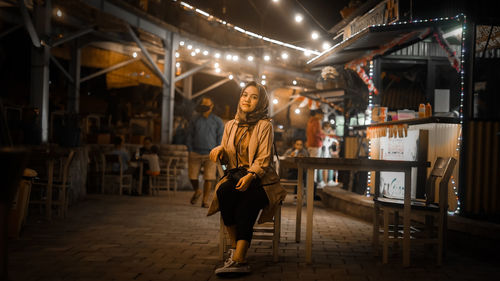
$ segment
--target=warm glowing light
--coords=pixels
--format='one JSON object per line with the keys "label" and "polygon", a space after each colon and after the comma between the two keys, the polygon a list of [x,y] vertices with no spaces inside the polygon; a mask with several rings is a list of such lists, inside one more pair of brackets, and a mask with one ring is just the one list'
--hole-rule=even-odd
{"label": "warm glowing light", "polygon": [[296,14],[295,17],[295,21],[298,23],[302,22],[303,18],[304,17],[300,14]]}
{"label": "warm glowing light", "polygon": [[280,1],[278,0],[271,0],[275,3],[278,3]]}
{"label": "warm glowing light", "polygon": [[191,53],[191,56],[195,56],[196,54],[195,50],[194,52],[193,50]]}
{"label": "warm glowing light", "polygon": [[231,73],[228,77],[231,81],[234,77]]}
{"label": "warm glowing light", "polygon": [[318,32],[314,31],[313,33],[312,31],[311,37],[313,40],[317,40],[319,37],[319,36]]}
{"label": "warm glowing light", "polygon": [[323,50],[326,50],[330,48],[331,46],[329,42],[324,42],[322,45]]}
{"label": "warm glowing light", "polygon": [[241,88],[245,87],[245,83],[244,82],[240,82],[240,84],[239,84]]}
{"label": "warm glowing light", "polygon": [[278,104],[278,99],[274,98],[276,99],[273,99],[273,104]]}
{"label": "warm glowing light", "polygon": [[238,61],[239,59],[240,58],[236,55],[235,54],[232,58],[233,61]]}
{"label": "warm glowing light", "polygon": [[214,65],[214,68],[219,68],[219,63],[216,62]]}
{"label": "warm glowing light", "polygon": [[221,71],[221,69],[220,68],[216,68],[215,71],[216,73],[220,73]]}
{"label": "warm glowing light", "polygon": [[304,53],[305,56],[308,57],[311,55],[311,51],[309,50],[305,50]]}
{"label": "warm glowing light", "polygon": [[58,17],[62,17],[62,11],[59,9],[57,9],[56,14]]}
{"label": "warm glowing light", "polygon": [[289,57],[288,53],[284,52],[281,54],[281,58],[285,60],[288,59],[288,55]]}
{"label": "warm glowing light", "polygon": [[138,56],[137,52],[133,52],[132,54],[133,58],[136,58]]}
{"label": "warm glowing light", "polygon": [[269,61],[270,60],[270,56],[269,55],[265,55],[264,58],[265,61]]}
{"label": "warm glowing light", "polygon": [[249,61],[253,61],[254,59],[254,57],[250,55],[250,56],[247,57],[248,62]]}
{"label": "warm glowing light", "polygon": [[203,53],[203,55],[207,56],[209,53],[207,50],[204,50]]}
{"label": "warm glowing light", "polygon": [[220,58],[221,56],[221,54],[219,53],[215,53],[214,57],[216,58]]}
{"label": "warm glowing light", "polygon": [[202,51],[198,48],[196,48],[195,51],[196,53],[200,53]]}
{"label": "warm glowing light", "polygon": [[179,44],[180,46],[184,46],[185,44],[185,42],[184,41],[180,41]]}
{"label": "warm glowing light", "polygon": [[266,75],[262,75],[261,77],[262,79],[266,79]]}
{"label": "warm glowing light", "polygon": [[262,80],[261,83],[262,85],[266,85],[266,80]]}
{"label": "warm glowing light", "polygon": [[181,57],[180,56],[180,55],[177,51],[175,54],[176,59],[177,58]]}
{"label": "warm glowing light", "polygon": [[293,80],[292,83],[293,85],[297,85],[297,81],[295,80]]}
{"label": "warm glowing light", "polygon": [[174,65],[178,68],[180,67],[180,62],[178,62]]}
{"label": "warm glowing light", "polygon": [[228,54],[226,56],[226,60],[231,60],[232,59],[232,55]]}
{"label": "warm glowing light", "polygon": [[295,109],[294,113],[295,111],[295,114],[300,114],[301,110],[300,112],[300,109],[296,108],[298,109]]}
{"label": "warm glowing light", "polygon": [[192,45],[188,45],[187,47],[190,51],[193,47]]}

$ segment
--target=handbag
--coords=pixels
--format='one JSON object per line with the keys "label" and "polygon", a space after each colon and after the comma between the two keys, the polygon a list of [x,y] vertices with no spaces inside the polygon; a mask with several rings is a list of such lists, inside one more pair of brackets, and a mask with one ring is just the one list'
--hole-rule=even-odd
{"label": "handbag", "polygon": [[228,179],[230,181],[236,185],[242,177],[243,177],[248,174],[246,167],[237,167],[239,168],[235,168],[227,170],[226,169],[225,175]]}

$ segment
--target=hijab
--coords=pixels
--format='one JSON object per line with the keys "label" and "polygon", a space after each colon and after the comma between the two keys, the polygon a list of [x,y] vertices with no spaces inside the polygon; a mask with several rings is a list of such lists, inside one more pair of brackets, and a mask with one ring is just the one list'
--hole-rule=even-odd
{"label": "hijab", "polygon": [[251,81],[243,88],[240,94],[240,100],[243,93],[248,87],[253,86],[257,88],[259,94],[258,98],[258,102],[254,111],[246,113],[241,110],[238,100],[238,107],[235,118],[240,125],[254,125],[260,120],[265,119],[269,119],[268,106],[269,108],[269,100],[265,88],[261,85],[253,81]]}

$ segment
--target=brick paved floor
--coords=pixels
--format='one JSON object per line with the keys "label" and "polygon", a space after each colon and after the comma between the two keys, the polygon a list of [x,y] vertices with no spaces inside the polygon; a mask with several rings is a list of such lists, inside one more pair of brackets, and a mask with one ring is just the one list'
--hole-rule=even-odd
{"label": "brick paved floor", "polygon": [[[212,271],[222,263],[217,258],[219,216],[205,217],[206,209],[188,204],[191,192],[178,192],[176,196],[140,197],[101,195],[89,195],[86,200],[70,208],[69,215],[67,219],[56,219],[48,223],[31,217],[20,239],[9,241],[9,270],[11,280],[182,280],[219,280]],[[283,207],[282,233],[279,263],[272,262],[271,245],[267,242],[255,241],[249,251],[248,258],[254,272],[238,280],[387,280],[497,280],[500,273],[497,261],[491,260],[483,261],[473,257],[466,252],[449,250],[443,268],[436,267],[434,251],[415,250],[412,255],[412,268],[401,267],[401,256],[399,252],[392,256],[388,265],[381,264],[381,258],[372,256],[371,239],[371,224],[322,207],[321,202],[316,202],[313,250],[313,265],[305,265],[304,260],[304,240],[299,244],[294,242],[295,205],[287,201]],[[302,234],[305,238],[305,223]]]}

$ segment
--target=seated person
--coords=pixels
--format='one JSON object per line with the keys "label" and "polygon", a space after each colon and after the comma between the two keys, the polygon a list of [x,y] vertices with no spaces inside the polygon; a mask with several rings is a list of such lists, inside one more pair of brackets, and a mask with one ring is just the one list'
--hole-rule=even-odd
{"label": "seated person", "polygon": [[156,176],[160,174],[160,169],[158,153],[159,153],[159,150],[157,146],[152,146],[151,149],[151,153],[145,154],[141,156],[142,158],[143,159],[147,161],[148,166],[146,169],[146,174],[149,175]]}
{"label": "seated person", "polygon": [[[129,168],[130,157],[129,154],[124,147],[124,141],[122,137],[118,136],[115,136],[113,140],[114,147],[113,151],[110,152],[110,154],[121,155],[123,173],[124,173],[128,172]],[[120,167],[119,163],[113,163],[112,171],[118,173],[120,172]]]}
{"label": "seated person", "polygon": [[139,151],[140,155],[141,156],[145,154],[149,154],[153,153],[152,150],[153,147],[155,147],[152,143],[152,138],[148,136],[149,137],[145,137],[143,141],[143,147],[141,147]]}
{"label": "seated person", "polygon": [[303,142],[301,139],[296,139],[293,147],[288,149],[284,154],[285,157],[309,157],[309,153],[308,153],[307,149],[305,149]]}
{"label": "seated person", "polygon": [[[304,146],[303,140],[299,139],[296,139],[293,147],[288,149],[284,154],[285,157],[309,157],[309,154],[307,150]],[[296,180],[298,177],[298,169],[294,168],[289,168],[288,171],[283,173],[283,178]],[[295,187],[294,192],[295,195],[297,192],[297,187]],[[305,172],[304,170],[304,176],[305,174],[306,170]],[[305,175],[304,178],[305,180]]]}

